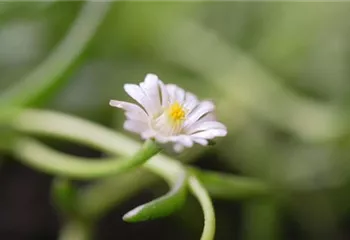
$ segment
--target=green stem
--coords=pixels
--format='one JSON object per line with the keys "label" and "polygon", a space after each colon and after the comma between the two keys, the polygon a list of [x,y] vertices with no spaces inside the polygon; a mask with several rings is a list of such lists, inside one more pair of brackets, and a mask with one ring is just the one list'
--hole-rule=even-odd
{"label": "green stem", "polygon": [[[28,165],[42,171],[56,175],[83,179],[87,179],[100,177],[104,177],[117,174],[141,165],[161,150],[157,146],[153,141],[147,141],[141,149],[134,156],[129,159],[120,161],[112,160],[96,161],[90,161],[86,158],[80,158],[67,155],[51,149],[43,144],[33,139],[21,137],[13,147],[13,151],[19,160]],[[171,189],[167,194],[148,203],[141,205],[125,214],[123,219],[129,222],[138,222],[166,216],[173,212],[182,206],[186,199],[187,191],[187,173],[183,170],[178,168],[178,175],[169,177],[166,172],[162,169],[162,176],[166,178],[169,183]],[[84,210],[78,214],[84,215]],[[62,200],[62,196],[56,195],[58,197]],[[64,200],[63,204],[67,205]],[[63,184],[64,188],[67,185]]]}
{"label": "green stem", "polygon": [[[22,113],[16,116],[11,123],[11,126],[15,129],[22,132],[38,135],[55,137],[79,143],[83,143],[89,146],[114,155],[121,155],[127,157],[131,156],[142,146],[137,142],[117,132],[112,131],[107,128],[79,118],[57,112],[40,110],[23,110]],[[174,183],[177,181],[177,177],[183,170],[182,164],[162,154],[158,154],[144,164],[143,166],[148,169],[165,178],[167,182]]]}
{"label": "green stem", "polygon": [[[26,110],[12,122],[12,127],[23,132],[49,136],[54,136],[86,144],[112,154],[116,155],[131,156],[132,152],[139,148],[139,144],[122,135],[103,127],[84,120],[62,114],[37,110]],[[185,186],[186,170],[180,163],[169,158],[163,155],[157,155],[145,163],[143,166],[165,179],[168,183],[171,189],[169,193],[158,199],[141,207],[135,209],[125,217],[131,221],[142,221],[147,217],[152,218],[166,215],[176,210],[184,203],[186,195]],[[100,175],[106,175],[106,172],[111,173],[110,164],[107,168],[104,162],[96,162],[94,166],[87,169],[81,163],[89,165],[90,163],[73,158],[53,151],[39,144],[32,141],[29,142],[22,139],[14,146],[14,152],[19,158],[44,170],[56,171],[54,173],[65,174],[67,170],[71,175],[78,176],[84,175],[86,177],[95,176],[97,170]],[[42,158],[38,159],[38,154],[33,154],[33,147],[35,151],[39,151]],[[51,163],[44,162],[54,156],[54,157]]]}
{"label": "green stem", "polygon": [[47,59],[36,68],[30,74],[4,93],[0,98],[0,102],[5,102],[17,105],[28,105],[36,101],[50,90],[60,83],[60,80],[63,80],[62,76],[76,61],[86,47],[102,21],[109,7],[110,3],[107,1],[98,3],[92,2],[87,2],[83,7],[78,17],[73,24],[66,37],[62,41],[47,58]]}
{"label": "green stem", "polygon": [[182,172],[178,178],[177,182],[171,185],[171,189],[168,193],[163,196],[145,204],[139,206],[130,211],[123,216],[123,220],[129,222],[137,222],[144,221],[166,216],[178,209],[183,205],[186,199],[187,193],[187,176],[186,172]]}
{"label": "green stem", "polygon": [[135,141],[132,140],[117,132],[112,131],[107,128],[73,116],[51,111],[43,110],[24,109],[18,114],[13,117],[11,123],[10,123],[13,128],[22,132],[32,134],[44,136],[49,136],[84,144],[91,147],[114,155],[131,156],[139,149],[141,145]]}
{"label": "green stem", "polygon": [[16,141],[13,147],[13,151],[20,161],[32,167],[45,172],[57,175],[74,178],[85,179],[104,177],[120,173],[141,165],[161,150],[153,141],[147,141],[139,151],[128,159],[121,160],[115,159],[106,160],[96,159],[95,160],[68,155],[51,149],[38,141],[30,138],[21,137]]}
{"label": "green stem", "polygon": [[215,231],[215,215],[213,206],[210,198],[206,190],[196,177],[193,175],[191,176],[190,176],[188,181],[189,187],[194,196],[197,198],[202,208],[204,215],[204,226],[201,238],[201,240],[212,240],[214,239]]}
{"label": "green stem", "polygon": [[[115,155],[129,156],[138,149],[140,145],[119,133],[113,132],[106,128],[78,118],[58,113],[39,110],[25,110],[15,118],[11,123],[14,128],[23,132],[28,133],[49,136],[53,136],[85,144]],[[210,172],[202,172],[191,168],[191,171],[201,179],[206,187],[216,196],[223,198],[230,199],[257,194],[265,194],[268,190],[265,185],[253,180]],[[142,165],[166,179],[172,189],[183,189],[175,187],[182,181],[181,176],[185,176],[185,171],[179,162],[173,160],[163,155],[159,154]],[[101,212],[105,211],[114,201],[105,201],[105,197],[101,198],[99,192],[104,192],[107,183],[109,189],[111,189],[110,184],[114,185],[115,177],[104,180],[102,184],[95,185],[91,191],[83,191],[79,197],[81,204],[81,212],[88,212],[88,216],[100,216]],[[206,192],[194,175],[190,177],[189,184],[192,191],[199,199],[202,206],[205,212],[205,224],[203,236],[203,240],[208,240],[214,235],[215,225],[215,218],[210,200]],[[177,191],[176,195],[168,194],[176,199],[184,199],[176,197],[182,195],[182,191]],[[149,213],[149,216],[155,216],[160,213]],[[159,201],[166,205],[168,201]],[[127,179],[134,179],[132,174]],[[139,210],[140,216],[145,213]],[[142,209],[152,209],[147,207]],[[155,203],[159,204],[156,199]],[[162,209],[162,204],[161,207],[156,209]],[[216,190],[219,185],[219,190]],[[163,197],[162,200],[167,199]]]}

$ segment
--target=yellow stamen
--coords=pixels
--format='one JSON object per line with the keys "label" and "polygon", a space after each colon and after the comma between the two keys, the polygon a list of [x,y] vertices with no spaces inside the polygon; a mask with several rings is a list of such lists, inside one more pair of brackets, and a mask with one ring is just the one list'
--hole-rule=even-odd
{"label": "yellow stamen", "polygon": [[185,112],[181,105],[177,102],[176,102],[172,104],[169,109],[169,114],[170,118],[174,121],[180,121],[185,119]]}

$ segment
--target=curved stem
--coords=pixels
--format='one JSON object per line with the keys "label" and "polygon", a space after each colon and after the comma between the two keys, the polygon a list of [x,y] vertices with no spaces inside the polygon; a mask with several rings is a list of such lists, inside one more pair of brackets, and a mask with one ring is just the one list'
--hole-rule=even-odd
{"label": "curved stem", "polygon": [[[130,156],[140,145],[136,142],[129,139],[120,134],[113,132],[106,128],[81,119],[66,115],[47,111],[37,110],[24,110],[12,123],[12,127],[23,132],[64,138],[83,143],[115,155]],[[186,170],[180,163],[169,158],[163,155],[157,155],[142,165],[165,179],[172,190],[166,195],[147,204],[133,210],[126,217],[127,220],[134,221],[141,221],[148,217],[158,217],[166,215],[175,210],[183,204],[186,196],[185,192],[186,180]],[[110,169],[104,165],[106,163],[97,162],[93,164],[97,170],[89,167],[88,171],[84,170],[83,163],[90,164],[73,158],[65,159],[65,155],[46,149],[36,143],[31,142],[28,149],[28,142],[21,143],[22,139],[14,148],[14,152],[20,159],[24,159],[27,163],[34,164],[34,166],[64,174],[68,171],[71,175],[88,177],[94,176],[93,172],[98,170],[100,175],[104,171],[110,173]],[[33,146],[36,151],[40,150],[41,160],[37,160],[38,154],[33,155]],[[54,156],[53,163],[45,164],[45,160],[50,158]],[[62,165],[63,160],[66,166],[61,169]]]}
{"label": "curved stem", "polygon": [[114,155],[131,156],[140,148],[141,144],[134,141],[117,132],[111,130],[107,128],[79,118],[69,115],[52,111],[44,110],[25,109],[23,110],[13,117],[10,123],[13,128],[22,132],[32,134],[44,136],[53,136],[58,138],[86,144],[86,145]]}
{"label": "curved stem", "polygon": [[[112,131],[107,128],[79,118],[64,114],[51,111],[37,110],[24,110],[15,117],[11,123],[12,128],[25,133],[29,133],[44,136],[54,136],[63,139],[86,144],[86,145],[114,155],[121,155],[127,157],[131,156],[140,148],[141,144],[119,133]],[[176,182],[178,174],[183,171],[182,165],[178,162],[162,154],[158,154],[144,164],[143,166],[161,176],[167,180],[170,183]]]}
{"label": "curved stem", "polygon": [[196,177],[193,175],[191,176],[190,176],[188,181],[190,190],[193,194],[198,200],[202,208],[204,215],[204,226],[201,238],[201,240],[212,240],[214,239],[215,231],[215,215],[212,203],[210,198],[206,190]]}
{"label": "curved stem", "polygon": [[56,151],[33,139],[23,137],[16,140],[12,150],[19,160],[30,166],[48,173],[74,178],[84,179],[88,179],[108,176],[123,172],[141,165],[161,150],[153,141],[147,141],[141,149],[128,159],[121,160],[115,159],[104,160],[98,159],[93,160],[85,158],[72,156]]}
{"label": "curved stem", "polygon": [[[120,173],[142,164],[160,151],[156,144],[151,141],[147,141],[141,149],[134,156],[129,159],[119,161],[113,160],[91,161],[90,159],[71,156],[54,150],[35,140],[30,138],[21,137],[15,144],[13,151],[20,161],[30,166],[48,173],[69,177],[79,178],[81,179],[103,177]],[[168,180],[171,190],[165,195],[150,202],[137,207],[124,215],[123,220],[130,222],[138,222],[166,216],[173,212],[182,206],[185,201],[187,193],[187,184],[186,171],[180,171],[176,178],[169,178]],[[82,210],[80,214],[85,214]]]}
{"label": "curved stem", "polygon": [[92,2],[87,2],[83,7],[78,17],[73,24],[66,37],[62,41],[47,58],[47,59],[17,84],[6,91],[1,95],[0,100],[2,102],[18,105],[28,105],[35,101],[48,92],[52,88],[59,84],[63,74],[72,66],[84,50],[100,24],[108,9],[110,3],[107,1],[98,3]]}
{"label": "curved stem", "polygon": [[186,199],[187,191],[187,175],[185,171],[178,176],[177,182],[171,185],[171,190],[165,195],[152,201],[145,204],[139,206],[130,211],[123,216],[123,220],[129,222],[137,222],[144,221],[166,216],[178,209],[183,205]]}

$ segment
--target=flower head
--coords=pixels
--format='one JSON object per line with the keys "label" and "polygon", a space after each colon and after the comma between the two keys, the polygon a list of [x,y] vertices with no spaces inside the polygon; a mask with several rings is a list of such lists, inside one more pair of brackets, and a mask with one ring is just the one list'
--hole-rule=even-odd
{"label": "flower head", "polygon": [[170,142],[174,143],[174,150],[178,152],[183,150],[186,147],[192,147],[195,142],[202,145],[207,145],[208,141],[216,137],[221,137],[227,134],[226,127],[221,123],[216,121],[214,113],[215,107],[211,101],[199,101],[195,95],[182,89],[174,84],[164,84],[155,74],[147,74],[144,81],[138,85],[134,84],[125,84],[124,88],[128,95],[132,97],[138,104],[136,104],[115,100],[111,100],[109,104],[114,107],[120,108],[124,110],[127,119],[123,125],[126,130],[140,134],[143,139],[148,139],[152,138],[161,143],[165,143]]}

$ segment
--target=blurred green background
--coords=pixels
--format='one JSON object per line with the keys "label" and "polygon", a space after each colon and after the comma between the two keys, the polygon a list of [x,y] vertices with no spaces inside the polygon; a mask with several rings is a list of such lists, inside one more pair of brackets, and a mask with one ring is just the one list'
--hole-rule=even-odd
{"label": "blurred green background", "polygon": [[[216,101],[218,118],[228,126],[229,134],[213,147],[191,149],[175,158],[191,161],[198,167],[252,177],[268,184],[273,190],[272,196],[236,200],[214,199],[217,218],[217,239],[350,239],[350,72],[350,3],[252,2],[125,2],[97,3],[84,13],[84,2],[61,2],[50,1],[33,3],[0,3],[0,74],[1,104],[10,106],[12,99],[23,97],[49,79],[56,78],[56,83],[30,102],[31,107],[59,110],[97,122],[123,132],[123,113],[108,106],[109,99],[130,100],[123,90],[123,84],[141,82],[147,73],[156,73],[165,83],[174,83],[204,98]],[[0,239],[56,239],[60,224],[60,219],[50,201],[49,192],[51,176],[27,168],[5,155],[0,170]],[[202,213],[195,199],[189,199],[185,207],[173,216],[144,223],[124,224],[120,217],[127,210],[165,192],[166,186],[159,180],[155,185],[143,188],[118,205],[99,222],[96,239],[199,239],[202,226]],[[101,156],[99,152],[77,145],[53,142],[64,151],[83,156]],[[115,186],[115,192],[123,192],[131,184],[141,184],[142,178],[135,174],[136,181],[126,181]],[[38,82],[16,91],[16,87],[31,78]],[[67,38],[76,43],[58,49]],[[97,13],[103,4],[107,14]],[[79,30],[77,34],[71,34],[75,25]],[[76,20],[85,14],[85,20],[80,22]],[[47,62],[56,53],[55,61]],[[138,136],[128,135],[138,140]]]}

